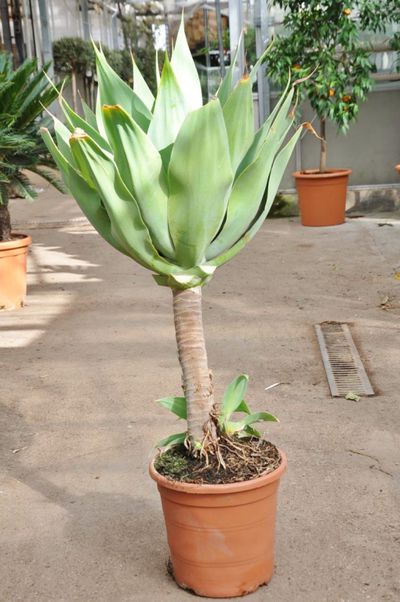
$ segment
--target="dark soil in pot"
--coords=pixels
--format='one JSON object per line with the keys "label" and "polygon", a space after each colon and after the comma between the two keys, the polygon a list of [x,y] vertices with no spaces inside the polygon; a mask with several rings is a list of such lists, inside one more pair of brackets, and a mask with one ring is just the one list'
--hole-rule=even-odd
{"label": "dark soil in pot", "polygon": [[215,485],[241,482],[251,480],[274,471],[281,462],[281,457],[278,449],[271,443],[262,439],[253,438],[247,439],[231,438],[233,439],[221,438],[220,443],[221,453],[225,464],[223,468],[216,456],[209,454],[207,458],[194,458],[183,445],[174,447],[161,454],[155,459],[154,466],[158,473],[167,478],[178,482],[189,483]]}

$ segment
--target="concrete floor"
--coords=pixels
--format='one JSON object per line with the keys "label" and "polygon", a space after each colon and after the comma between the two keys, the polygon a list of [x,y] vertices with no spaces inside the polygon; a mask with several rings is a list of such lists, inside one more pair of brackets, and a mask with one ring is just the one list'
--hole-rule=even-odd
{"label": "concrete floor", "polygon": [[[167,550],[158,494],[146,471],[154,442],[176,429],[176,422],[152,400],[180,392],[169,289],[157,287],[148,272],[110,248],[84,223],[29,229],[34,241],[29,263],[29,295],[24,310],[0,313],[1,419],[2,447],[0,495],[0,602],[159,602],[192,600],[194,596],[178,589],[166,573]],[[394,277],[400,269],[400,222],[384,218],[352,220],[340,227],[311,229],[301,227],[296,220],[268,220],[255,239],[235,260],[220,269],[204,291],[204,312],[210,362],[218,394],[238,372],[251,374],[248,400],[256,410],[267,409],[279,416],[281,423],[269,425],[267,436],[286,451],[290,463],[280,491],[276,568],[272,583],[246,598],[251,602],[333,602],[396,601],[400,599],[400,367],[400,281]],[[330,397],[312,325],[325,319],[349,322],[378,395],[355,402]],[[70,198],[50,205],[47,192],[35,206],[14,201],[13,213],[17,224],[79,216]],[[283,384],[266,393],[265,387],[277,381]]]}

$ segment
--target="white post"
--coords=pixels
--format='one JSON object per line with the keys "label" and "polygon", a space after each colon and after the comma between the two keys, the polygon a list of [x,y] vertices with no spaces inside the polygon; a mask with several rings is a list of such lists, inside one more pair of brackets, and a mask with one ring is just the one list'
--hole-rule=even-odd
{"label": "white post", "polygon": [[[53,61],[52,45],[52,41],[50,29],[48,8],[46,0],[38,0],[39,13],[40,17],[41,29],[42,51],[42,57],[43,63],[47,63],[49,61]],[[51,65],[48,73],[49,77],[53,78],[53,66]]]}
{"label": "white post", "polygon": [[[229,0],[229,21],[230,43],[231,62],[232,61],[236,51],[241,33],[243,29],[243,13],[242,0]],[[234,81],[237,81],[242,75],[244,73],[245,65],[244,44],[242,42],[237,61],[237,68],[234,73]]]}

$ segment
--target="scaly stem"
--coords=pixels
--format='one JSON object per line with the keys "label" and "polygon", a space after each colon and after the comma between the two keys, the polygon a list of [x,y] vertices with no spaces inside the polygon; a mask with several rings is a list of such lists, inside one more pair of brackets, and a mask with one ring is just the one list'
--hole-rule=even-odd
{"label": "scaly stem", "polygon": [[320,150],[320,166],[319,171],[322,173],[326,172],[327,164],[327,156],[326,133],[326,121],[323,117],[320,120],[320,138],[321,136],[320,145],[321,143]]}
{"label": "scaly stem", "polygon": [[8,195],[7,184],[2,184],[0,187],[0,241],[7,241],[11,240],[11,226],[10,215],[8,207]]}
{"label": "scaly stem", "polygon": [[189,439],[192,449],[196,450],[206,437],[208,443],[216,442],[216,430],[211,415],[214,408],[213,386],[209,370],[205,345],[202,317],[202,307],[201,303],[202,295],[201,287],[195,287],[190,289],[182,290],[173,289],[173,306],[175,327],[179,361],[182,369],[182,383],[185,397],[187,401],[187,416]]}

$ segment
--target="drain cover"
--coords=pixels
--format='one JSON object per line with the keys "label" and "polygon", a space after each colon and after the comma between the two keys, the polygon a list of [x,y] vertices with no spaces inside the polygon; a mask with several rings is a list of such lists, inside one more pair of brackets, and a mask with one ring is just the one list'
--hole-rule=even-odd
{"label": "drain cover", "polygon": [[363,396],[373,396],[374,392],[371,385],[347,324],[335,322],[326,322],[314,326],[315,328],[332,397],[344,397],[350,392]]}

